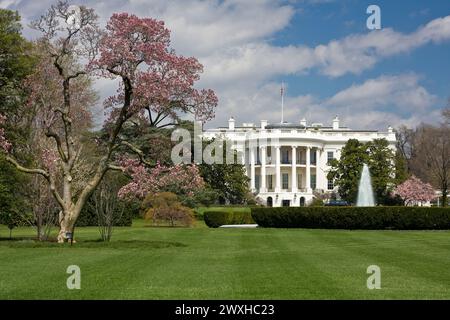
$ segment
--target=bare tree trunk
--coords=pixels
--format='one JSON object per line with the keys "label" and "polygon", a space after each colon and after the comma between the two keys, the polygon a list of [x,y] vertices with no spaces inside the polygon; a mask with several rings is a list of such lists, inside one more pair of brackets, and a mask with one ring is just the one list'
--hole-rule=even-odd
{"label": "bare tree trunk", "polygon": [[67,212],[63,214],[63,218],[60,221],[60,229],[57,238],[58,242],[61,243],[65,242],[67,239],[67,233],[71,233],[73,235],[74,228],[76,220],[70,217],[74,215],[70,213],[72,212]]}

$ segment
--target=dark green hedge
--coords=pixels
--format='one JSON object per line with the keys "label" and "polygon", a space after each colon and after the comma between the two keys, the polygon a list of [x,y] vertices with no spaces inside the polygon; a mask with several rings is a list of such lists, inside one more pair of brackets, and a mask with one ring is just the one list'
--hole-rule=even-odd
{"label": "dark green hedge", "polygon": [[207,226],[214,228],[220,227],[221,225],[242,224],[253,224],[255,223],[252,217],[250,212],[235,212],[231,211],[206,211],[204,214],[204,220]]}
{"label": "dark green hedge", "polygon": [[312,228],[335,229],[356,229],[379,230],[384,229],[407,230],[438,229],[450,229],[450,208],[430,207],[386,207],[381,206],[377,207],[290,207],[268,208],[251,208],[253,220],[261,227],[286,228]]}

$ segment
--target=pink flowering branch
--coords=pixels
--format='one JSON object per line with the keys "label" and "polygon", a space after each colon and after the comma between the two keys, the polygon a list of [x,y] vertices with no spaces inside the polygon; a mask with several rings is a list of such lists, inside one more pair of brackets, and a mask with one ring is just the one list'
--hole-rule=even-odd
{"label": "pink flowering branch", "polygon": [[162,165],[158,162],[154,168],[147,170],[138,160],[132,159],[122,159],[121,164],[125,171],[132,178],[131,182],[124,186],[119,191],[120,198],[134,198],[143,199],[147,194],[165,191],[170,191],[191,196],[193,195],[204,187],[204,182],[196,165],[178,165],[170,167]]}
{"label": "pink flowering branch", "polygon": [[408,180],[397,186],[392,194],[400,196],[404,200],[406,205],[420,202],[426,202],[431,201],[437,197],[435,191],[431,185],[423,182],[418,178],[412,175]]}

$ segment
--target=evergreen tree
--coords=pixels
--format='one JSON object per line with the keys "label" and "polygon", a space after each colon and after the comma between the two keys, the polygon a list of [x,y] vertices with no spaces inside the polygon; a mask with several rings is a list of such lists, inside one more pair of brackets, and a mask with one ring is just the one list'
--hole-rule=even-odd
{"label": "evergreen tree", "polygon": [[397,151],[395,154],[395,184],[398,185],[402,183],[408,179],[409,175],[407,167],[407,162],[401,152]]}
{"label": "evergreen tree", "polygon": [[327,176],[328,179],[333,179],[336,186],[338,186],[338,190],[340,197],[350,203],[355,203],[357,199],[358,187],[362,169],[364,163],[368,164],[371,175],[373,190],[378,204],[385,204],[390,197],[390,193],[396,184],[396,179],[400,177],[400,170],[398,177],[395,174],[396,165],[394,152],[389,147],[388,141],[384,139],[376,139],[370,142],[364,144],[355,139],[350,139],[343,148],[341,152],[341,156],[339,160],[336,159],[331,162],[331,168]]}
{"label": "evergreen tree", "polygon": [[395,186],[395,154],[393,150],[389,148],[389,142],[385,139],[376,139],[366,144],[366,148],[368,155],[368,165],[370,170],[372,181],[372,185],[376,202],[378,204],[385,204],[387,198]]}
{"label": "evergreen tree", "polygon": [[[31,44],[22,37],[21,30],[20,17],[17,12],[0,8],[0,116],[5,117],[8,121],[2,124],[2,128],[8,131],[8,140],[17,146],[13,151],[16,156],[26,162],[30,162],[30,157],[24,157],[20,147],[27,138],[29,131],[29,126],[23,125],[28,118],[29,112],[25,107],[26,92],[23,88],[22,82],[31,71],[36,59],[31,54]],[[4,156],[0,154],[0,222],[8,226],[10,230],[17,225],[21,215],[25,215],[28,210],[25,204],[26,194],[24,186],[27,178],[24,174],[19,172],[7,162]]]}
{"label": "evergreen tree", "polygon": [[[222,164],[215,163],[211,164],[207,164],[204,162],[199,165],[200,174],[208,187],[214,191],[218,195],[220,203],[242,204],[248,202],[250,193],[249,184],[249,179],[245,173],[245,167],[241,164],[237,163],[237,157],[235,152],[234,155],[234,164],[226,164],[226,141],[215,151],[222,152]],[[203,142],[206,144],[213,143],[213,141]]]}
{"label": "evergreen tree", "polygon": [[331,168],[327,176],[328,180],[334,180],[335,185],[337,185],[340,197],[350,203],[355,203],[357,198],[358,190],[358,185],[363,165],[363,163],[368,163],[368,154],[366,151],[366,146],[356,139],[349,139],[341,151],[341,155],[339,160],[335,159],[331,161]]}

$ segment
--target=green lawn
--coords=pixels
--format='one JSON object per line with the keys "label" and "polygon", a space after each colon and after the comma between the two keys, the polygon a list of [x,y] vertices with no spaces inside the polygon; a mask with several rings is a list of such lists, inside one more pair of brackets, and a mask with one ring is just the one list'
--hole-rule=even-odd
{"label": "green lawn", "polygon": [[[290,229],[210,229],[199,223],[193,228],[146,227],[143,221],[137,220],[132,227],[116,228],[110,244],[99,243],[97,228],[77,228],[76,233],[78,243],[71,246],[53,243],[39,244],[30,240],[12,241],[4,240],[9,234],[5,226],[0,227],[0,299],[381,299],[450,299],[450,231],[345,231]],[[66,285],[66,267],[73,264],[81,267],[81,290],[67,290]],[[381,268],[381,290],[368,290],[366,286],[366,268],[373,263]],[[12,233],[17,238],[35,235],[32,228],[19,228]]]}

